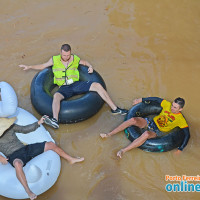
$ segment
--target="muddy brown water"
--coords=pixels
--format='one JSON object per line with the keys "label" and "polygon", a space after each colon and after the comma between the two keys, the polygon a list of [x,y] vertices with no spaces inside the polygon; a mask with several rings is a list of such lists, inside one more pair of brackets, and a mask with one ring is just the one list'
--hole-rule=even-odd
{"label": "muddy brown water", "polygon": [[[66,125],[61,125],[60,129],[56,130],[46,127],[56,141],[65,151],[74,156],[85,156],[85,162],[71,166],[63,160],[61,172],[56,184],[46,192],[38,197],[38,199],[58,200],[102,200],[106,199],[119,200],[146,199],[199,199],[199,194],[195,192],[166,192],[165,187],[168,182],[165,181],[165,175],[183,175],[194,176],[199,175],[199,155],[200,147],[199,143],[200,137],[199,133],[200,113],[199,105],[200,97],[199,91],[200,57],[200,0],[164,0],[160,1],[156,0],[83,0],[69,1],[40,0],[32,1],[20,0],[12,1],[1,0],[0,13],[0,58],[1,62],[0,73],[0,80],[9,82],[14,88],[18,96],[19,106],[27,110],[39,118],[40,117],[31,104],[30,97],[30,83],[37,71],[24,71],[18,68],[19,63],[31,65],[46,62],[51,56],[59,53],[60,46],[64,43],[69,43],[72,47],[73,52],[85,60],[89,61],[105,80],[109,94],[117,105],[129,109],[134,98],[150,96],[159,96],[171,101],[178,96],[185,98],[186,104],[183,112],[190,126],[191,136],[189,143],[181,155],[175,156],[174,151],[163,153],[148,153],[138,149],[133,150],[125,154],[121,160],[117,159],[116,152],[121,148],[129,143],[123,132],[106,140],[100,139],[99,133],[109,131],[123,121],[123,117],[111,115],[109,107],[105,105],[95,116],[81,123]],[[0,196],[1,200],[7,199]]]}

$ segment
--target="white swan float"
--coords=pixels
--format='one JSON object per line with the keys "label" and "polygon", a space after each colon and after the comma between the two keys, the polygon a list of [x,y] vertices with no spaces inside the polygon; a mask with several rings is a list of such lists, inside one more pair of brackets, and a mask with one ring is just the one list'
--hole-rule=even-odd
{"label": "white swan float", "polygon": [[[57,179],[59,175],[61,167],[61,164],[59,155],[52,151],[48,151],[39,155],[28,162],[24,168],[23,167],[27,180],[28,184],[32,192],[38,195],[43,193],[53,186]],[[8,83],[4,82],[0,82],[1,99],[0,104],[0,117],[12,117],[16,116],[17,118],[16,124],[21,125],[25,125],[30,124],[37,121],[37,120],[32,114],[21,108],[17,107],[18,104],[17,97],[14,90]],[[22,199],[29,198],[23,187],[16,177],[15,169],[8,163],[7,165],[0,164],[0,195],[10,198],[17,199]],[[48,131],[47,132],[41,124],[40,127],[35,131],[28,134],[17,133],[17,137],[24,143],[29,144],[33,143],[46,141],[50,141],[54,142]],[[3,156],[5,155],[0,152]]]}

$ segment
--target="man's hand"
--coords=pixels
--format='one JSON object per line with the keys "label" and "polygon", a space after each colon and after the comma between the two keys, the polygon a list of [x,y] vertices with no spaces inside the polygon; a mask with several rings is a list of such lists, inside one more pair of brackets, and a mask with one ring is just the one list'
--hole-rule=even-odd
{"label": "man's hand", "polygon": [[120,158],[122,158],[123,154],[124,154],[124,150],[122,148],[121,150],[117,152],[117,156]]}
{"label": "man's hand", "polygon": [[4,165],[6,165],[8,162],[8,158],[6,158],[0,155],[0,162]]}
{"label": "man's hand", "polygon": [[88,73],[93,73],[93,68],[91,64],[87,61],[83,60],[81,60],[80,59],[79,64],[85,65],[83,66],[88,66]]}
{"label": "man's hand", "polygon": [[27,70],[30,69],[30,66],[24,65],[19,65],[20,68],[23,68],[23,70]]}
{"label": "man's hand", "polygon": [[107,138],[108,136],[108,134],[102,133],[100,135],[101,138]]}
{"label": "man's hand", "polygon": [[138,99],[133,100],[133,105],[134,105],[138,104],[142,102],[142,98],[138,98]]}
{"label": "man's hand", "polygon": [[44,123],[45,118],[49,116],[45,115],[42,117],[41,118],[38,122],[38,125],[42,124],[43,123]]}
{"label": "man's hand", "polygon": [[91,65],[89,68],[88,66],[88,73],[93,73],[93,69]]}

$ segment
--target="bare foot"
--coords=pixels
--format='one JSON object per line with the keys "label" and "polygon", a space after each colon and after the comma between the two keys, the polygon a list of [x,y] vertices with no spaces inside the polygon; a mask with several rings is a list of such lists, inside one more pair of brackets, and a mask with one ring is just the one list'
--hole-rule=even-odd
{"label": "bare foot", "polygon": [[108,136],[108,134],[102,133],[100,135],[101,138],[107,138]]}
{"label": "bare foot", "polygon": [[32,200],[36,199],[37,197],[37,195],[30,191],[28,194],[29,198]]}
{"label": "bare foot", "polygon": [[72,164],[84,161],[84,157],[76,157],[78,158],[73,158],[68,162],[71,164]]}
{"label": "bare foot", "polygon": [[122,149],[121,150],[117,152],[117,156],[121,158],[122,158],[122,157],[124,153]]}

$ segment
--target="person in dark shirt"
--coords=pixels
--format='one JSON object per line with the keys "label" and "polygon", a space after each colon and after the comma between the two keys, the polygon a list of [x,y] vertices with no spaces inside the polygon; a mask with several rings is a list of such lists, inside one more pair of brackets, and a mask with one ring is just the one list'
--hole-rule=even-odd
{"label": "person in dark shirt", "polygon": [[29,187],[24,173],[23,168],[26,164],[29,161],[33,158],[42,153],[46,151],[51,150],[55,152],[66,160],[71,164],[72,164],[83,161],[84,160],[83,156],[82,158],[76,158],[72,157],[65,152],[53,142],[44,142],[25,145],[17,138],[16,133],[16,132],[23,133],[28,133],[36,130],[44,121],[44,117],[42,117],[39,121],[29,125],[23,126],[18,125],[16,124],[12,124],[15,122],[16,118],[0,118],[0,152],[2,152],[6,157],[0,155],[0,162],[3,164],[8,164],[8,162],[14,167],[16,171],[16,175],[18,179],[23,186],[30,199],[36,199],[37,195],[32,192]]}
{"label": "person in dark shirt", "polygon": [[179,97],[174,100],[173,103],[167,101],[163,99],[156,97],[151,97],[147,98],[142,98],[136,99],[133,101],[133,105],[135,105],[142,102],[149,101],[155,101],[161,104],[162,110],[160,114],[154,117],[152,121],[147,118],[138,117],[134,117],[124,122],[116,128],[107,134],[103,133],[100,134],[101,138],[106,138],[111,136],[123,130],[132,125],[137,126],[140,128],[148,128],[141,136],[134,140],[131,144],[117,152],[117,156],[121,158],[124,153],[132,149],[140,146],[148,139],[154,138],[158,136],[156,132],[157,132],[156,129],[161,131],[164,132],[168,132],[170,131],[176,127],[180,127],[183,131],[184,135],[184,139],[182,144],[178,149],[176,153],[180,153],[184,149],[188,142],[190,137],[190,134],[188,125],[185,119],[181,113],[185,103],[184,99]]}

